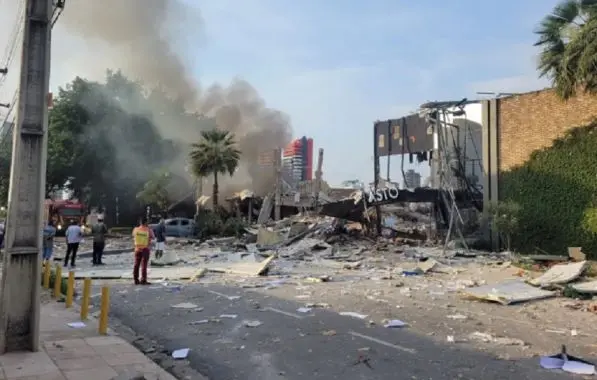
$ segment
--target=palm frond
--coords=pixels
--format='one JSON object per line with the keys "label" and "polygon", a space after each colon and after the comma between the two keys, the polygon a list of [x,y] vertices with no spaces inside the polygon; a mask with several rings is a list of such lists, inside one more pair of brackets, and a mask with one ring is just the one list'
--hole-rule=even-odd
{"label": "palm frond", "polygon": [[213,129],[201,132],[202,139],[197,143],[192,144],[192,149],[189,155],[191,162],[191,169],[196,176],[202,177],[217,173],[233,175],[237,168],[240,160],[241,152],[236,147],[236,142],[234,136],[231,132]]}

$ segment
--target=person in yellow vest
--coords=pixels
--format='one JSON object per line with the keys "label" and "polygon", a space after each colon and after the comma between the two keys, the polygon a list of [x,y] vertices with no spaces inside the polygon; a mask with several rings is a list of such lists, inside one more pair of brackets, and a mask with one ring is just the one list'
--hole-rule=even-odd
{"label": "person in yellow vest", "polygon": [[[138,226],[134,228],[132,234],[134,242],[135,251],[134,252],[135,258],[134,262],[133,275],[135,285],[147,285],[151,284],[147,280],[147,271],[150,255],[150,246],[155,238],[152,229],[148,227],[145,218],[141,218]],[[139,281],[139,271],[141,268],[141,278]]]}

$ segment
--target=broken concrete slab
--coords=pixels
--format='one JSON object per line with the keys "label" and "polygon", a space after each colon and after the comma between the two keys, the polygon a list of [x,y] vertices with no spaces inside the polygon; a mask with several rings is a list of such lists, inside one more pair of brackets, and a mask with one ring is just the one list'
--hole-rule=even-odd
{"label": "broken concrete slab", "polygon": [[269,229],[265,227],[260,227],[258,231],[257,238],[257,244],[261,246],[273,246],[281,243],[288,238],[288,232],[282,232]]}
{"label": "broken concrete slab", "polygon": [[175,265],[181,263],[182,261],[176,254],[176,253],[169,251],[165,251],[162,257],[158,259],[154,257],[150,261],[150,265],[158,267]]}
{"label": "broken concrete slab", "polygon": [[225,273],[243,275],[254,276],[258,276],[266,274],[270,264],[276,256],[273,255],[260,262],[249,262],[243,261],[232,263],[222,263],[206,264],[205,266],[208,271],[220,273]]}
{"label": "broken concrete slab", "polygon": [[584,282],[570,285],[573,289],[579,293],[586,294],[597,294],[597,280],[593,280],[595,281]]}
{"label": "broken concrete slab", "polygon": [[556,264],[540,276],[536,278],[528,280],[528,283],[535,286],[546,287],[546,286],[566,284],[578,279],[584,272],[588,268],[589,264],[587,261],[583,261],[576,263]]}
{"label": "broken concrete slab", "polygon": [[486,285],[470,288],[462,292],[463,296],[479,300],[484,300],[499,303],[503,305],[507,305],[552,297],[556,295],[555,292],[539,289],[528,284],[520,280],[511,280],[502,283],[491,285]]}
{"label": "broken concrete slab", "polygon": [[433,259],[427,259],[427,260],[419,262],[414,270],[417,270],[424,274],[430,272],[442,273],[449,274],[457,272],[455,269],[447,265],[441,263]]}

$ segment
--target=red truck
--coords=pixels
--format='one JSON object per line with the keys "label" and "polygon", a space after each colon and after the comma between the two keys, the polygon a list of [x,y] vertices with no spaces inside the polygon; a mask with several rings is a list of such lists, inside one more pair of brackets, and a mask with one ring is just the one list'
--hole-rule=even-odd
{"label": "red truck", "polygon": [[58,234],[62,234],[71,223],[74,222],[80,225],[84,225],[86,221],[86,210],[85,205],[75,200],[56,200],[46,199],[45,202],[44,213],[46,221],[53,220],[55,226]]}

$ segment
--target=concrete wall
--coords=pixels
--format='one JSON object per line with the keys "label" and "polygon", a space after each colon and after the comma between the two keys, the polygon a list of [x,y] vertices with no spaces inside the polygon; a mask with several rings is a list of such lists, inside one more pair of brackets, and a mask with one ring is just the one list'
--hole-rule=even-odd
{"label": "concrete wall", "polygon": [[498,99],[498,108],[499,132],[498,136],[499,154],[499,170],[503,171],[524,163],[533,151],[551,146],[555,139],[562,136],[568,129],[587,124],[597,117],[597,96],[581,95],[567,101],[560,100],[553,90],[549,89]]}

